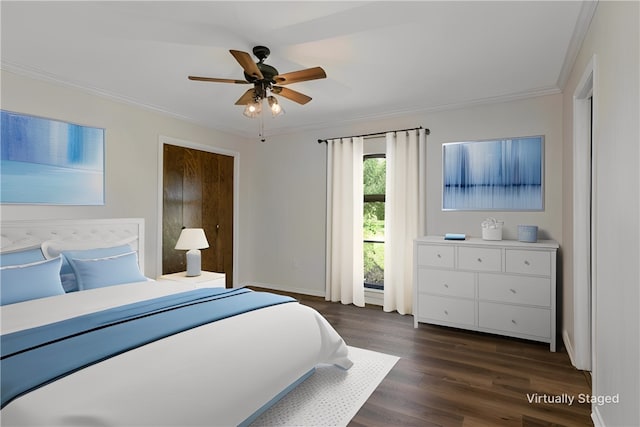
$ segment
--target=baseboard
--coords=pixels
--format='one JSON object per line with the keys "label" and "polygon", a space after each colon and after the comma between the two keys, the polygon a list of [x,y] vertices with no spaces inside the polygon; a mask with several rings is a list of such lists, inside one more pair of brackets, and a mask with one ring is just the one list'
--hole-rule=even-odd
{"label": "baseboard", "polygon": [[[279,285],[252,281],[242,283],[239,287],[248,286],[274,290],[278,291],[296,293],[300,294],[320,297],[324,297],[325,293],[302,288],[292,288]],[[384,305],[384,298],[383,291],[365,289],[365,303],[373,305],[382,306]]]}
{"label": "baseboard", "polygon": [[601,414],[600,416],[599,408],[597,405],[593,405],[592,408],[591,418],[594,424],[594,427],[606,427],[606,425],[603,420]]}
{"label": "baseboard", "polygon": [[289,292],[312,296],[323,297],[325,296],[324,292],[320,291],[315,291],[304,288],[291,287],[287,287],[280,285],[258,282],[253,281],[249,282],[243,282],[240,286],[248,286],[269,289],[285,292]]}
{"label": "baseboard", "polygon": [[364,290],[365,299],[365,303],[368,304],[380,306],[384,306],[384,295],[383,291],[379,290],[369,289]]}
{"label": "baseboard", "polygon": [[563,330],[562,335],[563,342],[566,350],[569,356],[571,362],[574,367],[577,367],[575,360],[575,357],[573,347],[569,336],[567,330]]}

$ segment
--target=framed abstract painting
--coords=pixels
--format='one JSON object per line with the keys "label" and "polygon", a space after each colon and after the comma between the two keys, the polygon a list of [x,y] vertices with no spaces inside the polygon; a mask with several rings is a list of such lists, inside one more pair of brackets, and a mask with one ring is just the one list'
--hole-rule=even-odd
{"label": "framed abstract painting", "polygon": [[544,211],[544,136],[531,136],[501,139],[458,142],[443,144],[443,177],[442,210],[488,210],[511,211]]}
{"label": "framed abstract painting", "polygon": [[105,133],[103,129],[1,110],[0,149],[0,203],[5,204],[89,205],[104,205],[105,197],[104,159],[105,141]]}

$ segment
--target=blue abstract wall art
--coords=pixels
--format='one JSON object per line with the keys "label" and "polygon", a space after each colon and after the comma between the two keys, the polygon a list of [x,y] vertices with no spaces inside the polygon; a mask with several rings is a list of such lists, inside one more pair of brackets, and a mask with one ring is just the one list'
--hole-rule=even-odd
{"label": "blue abstract wall art", "polygon": [[443,210],[527,210],[532,211],[543,210],[543,180],[544,136],[533,136],[494,140],[447,143],[443,144],[443,195],[442,204]]}
{"label": "blue abstract wall art", "polygon": [[0,203],[5,204],[100,205],[104,205],[104,129],[85,126],[54,120],[11,112],[2,110],[1,115],[0,128]]}

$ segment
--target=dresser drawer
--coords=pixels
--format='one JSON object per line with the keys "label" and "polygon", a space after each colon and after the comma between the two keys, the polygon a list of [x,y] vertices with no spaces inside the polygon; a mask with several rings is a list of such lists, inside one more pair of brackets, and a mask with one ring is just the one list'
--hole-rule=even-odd
{"label": "dresser drawer", "polygon": [[417,252],[417,260],[418,266],[425,266],[445,268],[454,268],[454,246],[434,245],[418,245]]}
{"label": "dresser drawer", "polygon": [[428,319],[462,325],[469,327],[475,326],[475,300],[458,299],[421,294],[418,299],[419,309],[419,320]]}
{"label": "dresser drawer", "polygon": [[547,307],[551,307],[551,283],[549,278],[524,276],[494,274],[488,273],[480,273],[478,279],[478,291],[479,299],[511,303],[531,305]]}
{"label": "dresser drawer", "polygon": [[505,270],[511,273],[515,273],[537,275],[550,276],[551,272],[551,253],[546,251],[526,250],[507,249],[506,252]]}
{"label": "dresser drawer", "polygon": [[501,249],[492,248],[491,248],[458,247],[458,268],[463,270],[486,271],[501,271],[501,262],[502,258],[501,253]]}
{"label": "dresser drawer", "polygon": [[470,272],[465,272],[442,270],[433,270],[420,267],[418,275],[418,285],[420,293],[433,293],[448,296],[475,298],[474,274]]}
{"label": "dresser drawer", "polygon": [[551,313],[550,309],[526,307],[507,305],[485,302],[479,302],[479,328],[533,336],[541,338],[550,338],[551,334]]}

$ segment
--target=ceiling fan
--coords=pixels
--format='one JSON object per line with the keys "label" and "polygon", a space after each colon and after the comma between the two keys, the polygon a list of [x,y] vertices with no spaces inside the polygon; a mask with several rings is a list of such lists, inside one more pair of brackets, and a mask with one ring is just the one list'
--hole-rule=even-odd
{"label": "ceiling fan", "polygon": [[277,105],[276,97],[269,96],[268,92],[282,96],[302,105],[308,103],[312,98],[299,92],[289,89],[284,85],[305,81],[326,78],[326,72],[320,67],[315,67],[287,73],[281,74],[273,67],[263,62],[270,55],[270,49],[264,46],[256,46],[252,50],[254,55],[258,58],[258,62],[254,62],[249,53],[236,50],[229,50],[232,55],[243,68],[245,80],[241,80],[194,76],[188,76],[188,79],[196,81],[214,82],[240,84],[254,84],[253,88],[248,90],[236,101],[235,105],[250,105],[258,103],[266,98],[274,111],[273,104]]}

